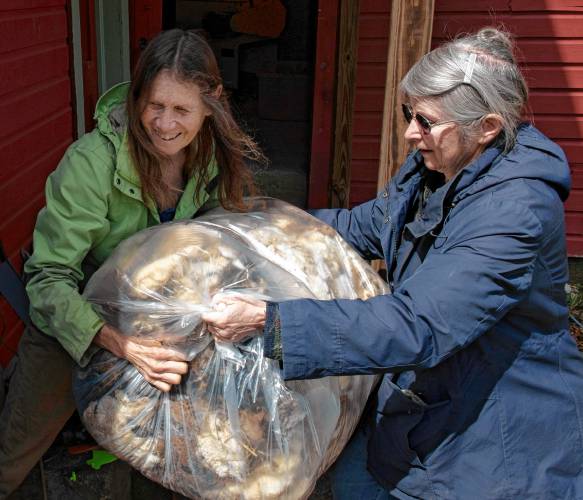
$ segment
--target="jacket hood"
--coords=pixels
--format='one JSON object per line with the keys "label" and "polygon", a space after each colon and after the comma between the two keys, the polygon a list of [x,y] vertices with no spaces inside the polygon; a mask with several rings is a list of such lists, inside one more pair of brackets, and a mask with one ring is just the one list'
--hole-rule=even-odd
{"label": "jacket hood", "polygon": [[126,101],[130,85],[130,82],[123,82],[112,87],[98,99],[94,115],[97,130],[111,142],[115,151],[116,159],[115,167],[116,171],[115,181],[117,186],[123,187],[128,181],[127,194],[137,199],[141,199],[140,182],[139,174],[132,164],[128,151],[126,126],[127,122]]}
{"label": "jacket hood", "polygon": [[111,88],[100,97],[97,102],[94,117],[97,123],[97,127],[100,132],[111,140],[117,150],[119,150],[125,134],[125,126],[127,122],[127,117],[125,107],[130,84],[129,82],[124,82],[116,85]]}
{"label": "jacket hood", "polygon": [[570,170],[565,154],[559,146],[545,136],[533,126],[529,124],[524,124],[519,127],[515,145],[511,151],[504,155],[499,148],[489,148],[483,152],[481,156],[458,174],[459,178],[456,190],[458,199],[462,198],[506,181],[519,178],[540,180],[552,186],[564,202],[567,198],[571,187]]}

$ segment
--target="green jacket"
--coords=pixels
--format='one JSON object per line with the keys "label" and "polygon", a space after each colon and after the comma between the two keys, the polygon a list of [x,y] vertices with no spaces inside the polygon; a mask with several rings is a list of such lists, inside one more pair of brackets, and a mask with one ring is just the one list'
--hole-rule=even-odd
{"label": "green jacket", "polygon": [[[79,293],[89,277],[107,258],[119,243],[140,230],[161,223],[155,204],[143,202],[139,177],[131,161],[127,146],[124,105],[129,85],[125,82],[114,87],[101,97],[97,104],[95,116],[97,123],[96,129],[85,135],[69,147],[56,170],[48,177],[45,190],[47,204],[39,213],[33,236],[33,253],[25,266],[32,322],[42,331],[57,338],[75,361],[82,365],[88,362],[91,352],[87,352],[92,340],[104,322]],[[191,218],[203,205],[212,206],[217,204],[216,188],[209,194],[204,188],[196,198],[197,178],[190,178],[176,209],[175,220]],[[211,178],[217,177],[218,169],[215,163]]]}

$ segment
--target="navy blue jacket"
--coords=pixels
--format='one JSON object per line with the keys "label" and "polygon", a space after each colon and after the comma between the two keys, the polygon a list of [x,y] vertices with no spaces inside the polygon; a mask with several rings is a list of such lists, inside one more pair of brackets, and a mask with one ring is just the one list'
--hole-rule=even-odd
{"label": "navy blue jacket", "polygon": [[569,333],[565,288],[568,276],[563,205],[570,188],[569,168],[562,150],[530,125],[520,128],[515,147],[507,155],[492,147],[430,196],[420,218],[408,223],[425,169],[421,155],[413,153],[379,197],[351,210],[322,210],[314,214],[334,227],[365,259],[384,258],[393,293],[368,300],[295,300],[278,304],[282,331],[284,377],[290,380],[334,375],[382,373],[369,448],[369,471],[398,498],[530,498],[583,498],[583,359]]}

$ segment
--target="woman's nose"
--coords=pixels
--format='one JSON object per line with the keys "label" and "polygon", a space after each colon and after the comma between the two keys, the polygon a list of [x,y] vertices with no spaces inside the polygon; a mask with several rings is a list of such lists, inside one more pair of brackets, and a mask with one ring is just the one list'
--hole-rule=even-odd
{"label": "woman's nose", "polygon": [[164,130],[171,130],[175,125],[175,120],[172,114],[169,110],[163,110],[157,117],[156,121],[156,125],[159,129]]}
{"label": "woman's nose", "polygon": [[416,119],[412,119],[408,124],[404,134],[405,141],[412,142],[417,141],[421,139],[421,131]]}

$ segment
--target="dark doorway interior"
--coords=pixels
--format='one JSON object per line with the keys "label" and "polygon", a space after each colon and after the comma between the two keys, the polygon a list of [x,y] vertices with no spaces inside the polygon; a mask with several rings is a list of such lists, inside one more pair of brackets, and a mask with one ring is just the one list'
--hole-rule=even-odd
{"label": "dark doorway interior", "polygon": [[[235,113],[240,123],[257,141],[270,161],[267,166],[254,166],[258,183],[265,194],[305,207],[307,200],[307,184],[310,156],[311,124],[317,5],[313,0],[233,1],[172,0],[164,2],[163,29],[175,27],[200,30],[213,48]],[[245,22],[240,22],[241,12]]]}

